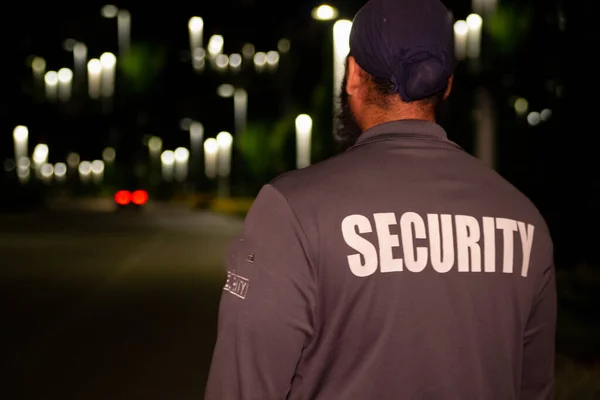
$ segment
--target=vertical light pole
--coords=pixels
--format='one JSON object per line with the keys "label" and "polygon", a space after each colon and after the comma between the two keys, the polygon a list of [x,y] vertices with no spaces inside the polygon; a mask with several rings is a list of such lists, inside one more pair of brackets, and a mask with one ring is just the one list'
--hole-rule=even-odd
{"label": "vertical light pole", "polygon": [[296,165],[297,169],[301,169],[307,167],[311,164],[311,148],[312,128],[313,124],[312,119],[309,115],[302,114],[297,117],[295,122],[296,128]]}
{"label": "vertical light pole", "polygon": [[218,192],[221,197],[228,197],[230,194],[230,185],[231,163],[233,136],[228,132],[220,132],[216,138],[218,145],[217,160],[217,172],[219,179],[219,183]]}
{"label": "vertical light pole", "polygon": [[175,180],[182,183],[186,181],[188,176],[189,166],[190,153],[188,149],[183,147],[178,147],[174,152],[175,167],[174,170]]}
{"label": "vertical light pole", "polygon": [[49,147],[45,144],[38,144],[34,149],[32,157],[34,164],[34,168],[36,172],[36,176],[39,177],[41,172],[40,170],[42,165],[48,162],[49,154]]}
{"label": "vertical light pole", "polygon": [[203,151],[204,133],[204,128],[203,124],[197,121],[193,121],[190,125],[189,131],[190,137],[190,159],[191,179],[197,184],[200,177],[201,163]]}
{"label": "vertical light pole", "polygon": [[229,98],[233,97],[234,103],[234,111],[235,133],[237,140],[240,140],[246,130],[247,124],[248,96],[247,91],[241,88],[236,88],[229,84],[222,84],[217,89],[217,94],[223,98]]}
{"label": "vertical light pole", "polygon": [[217,177],[218,158],[218,153],[219,145],[216,139],[212,138],[208,138],[204,143],[204,151],[205,171],[206,177],[211,180]]}
{"label": "vertical light pole", "polygon": [[193,55],[195,50],[203,47],[203,38],[204,22],[202,18],[195,16],[190,19],[188,23],[189,38],[190,44],[190,54]]}
{"label": "vertical light pole", "polygon": [[125,55],[129,51],[131,40],[131,15],[129,11],[122,9],[117,12],[118,36],[119,55],[121,56]]}
{"label": "vertical light pole", "polygon": [[44,77],[45,83],[45,91],[46,97],[48,101],[53,102],[57,99],[58,89],[58,75],[56,71],[47,71]]}
{"label": "vertical light pole", "polygon": [[235,131],[238,142],[246,131],[247,124],[248,102],[248,94],[246,90],[240,88],[236,88],[234,92],[234,107],[235,127]]}
{"label": "vertical light pole", "polygon": [[481,51],[482,29],[483,19],[477,14],[471,14],[467,17],[466,22],[468,27],[467,38],[467,53],[468,57],[472,60],[478,60],[480,56]]}
{"label": "vertical light pole", "polygon": [[169,182],[173,181],[174,170],[175,156],[173,151],[169,150],[165,150],[161,155],[161,159],[162,175],[164,181]]}
{"label": "vertical light pole", "polygon": [[18,166],[19,159],[28,157],[28,145],[29,131],[26,126],[16,126],[13,131],[14,151],[15,162]]}
{"label": "vertical light pole", "polygon": [[463,20],[455,21],[454,27],[455,45],[455,56],[458,61],[461,61],[465,59],[467,54],[467,40],[469,28],[467,22]]}
{"label": "vertical light pole", "polygon": [[101,71],[101,95],[106,98],[112,98],[114,94],[115,90],[116,66],[117,59],[115,55],[109,52],[106,52],[101,55],[100,60],[102,70]]}
{"label": "vertical light pole", "polygon": [[85,184],[89,182],[92,175],[92,163],[89,161],[81,161],[79,164],[78,169],[79,177],[81,182]]}
{"label": "vertical light pole", "polygon": [[101,85],[102,65],[99,59],[92,59],[87,63],[88,81],[88,93],[91,99],[99,99],[101,95]]}
{"label": "vertical light pole", "polygon": [[74,82],[76,89],[76,93],[81,93],[80,89],[85,88],[86,78],[88,51],[87,47],[84,43],[80,42],[76,42],[73,48],[74,66]]}
{"label": "vertical light pole", "polygon": [[215,64],[217,57],[223,53],[224,45],[224,40],[223,36],[219,35],[213,35],[209,40],[207,47],[208,55],[209,59],[213,65]]}
{"label": "vertical light pole", "polygon": [[104,162],[101,160],[95,160],[91,162],[90,167],[91,172],[94,183],[98,184],[102,182],[104,178],[105,166]]}
{"label": "vertical light pole", "polygon": [[333,27],[334,60],[333,75],[334,84],[333,89],[334,115],[338,115],[340,111],[339,96],[342,86],[345,70],[345,62],[350,50],[349,39],[352,26],[352,22],[348,20],[338,20]]}
{"label": "vertical light pole", "polygon": [[36,57],[32,60],[32,64],[31,64],[36,95],[37,97],[44,93],[44,78],[46,71],[46,62],[44,58],[40,57]]}
{"label": "vertical light pole", "polygon": [[63,102],[68,102],[71,98],[72,94],[73,72],[68,68],[63,68],[58,71],[58,95],[59,99]]}

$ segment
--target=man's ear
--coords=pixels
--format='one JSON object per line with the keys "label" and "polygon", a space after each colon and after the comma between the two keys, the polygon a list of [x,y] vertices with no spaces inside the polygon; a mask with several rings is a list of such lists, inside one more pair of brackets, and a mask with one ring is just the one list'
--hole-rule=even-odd
{"label": "man's ear", "polygon": [[361,87],[361,81],[360,68],[353,57],[349,55],[348,60],[348,67],[347,76],[346,91],[349,96],[357,96]]}
{"label": "man's ear", "polygon": [[452,90],[453,84],[454,75],[452,74],[449,79],[448,81],[448,85],[444,94],[444,100],[446,100],[449,96]]}

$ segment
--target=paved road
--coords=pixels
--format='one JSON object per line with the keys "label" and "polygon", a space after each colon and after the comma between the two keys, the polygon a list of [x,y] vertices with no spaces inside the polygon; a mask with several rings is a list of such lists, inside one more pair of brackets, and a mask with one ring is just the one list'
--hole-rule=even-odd
{"label": "paved road", "polygon": [[223,281],[222,261],[227,244],[240,230],[240,220],[207,213],[195,213],[178,209],[163,209],[159,207],[146,213],[120,214],[79,212],[13,216],[0,216],[0,305],[2,349],[0,367],[9,371],[0,387],[0,398],[17,399],[154,400],[201,399],[214,340],[217,307]]}

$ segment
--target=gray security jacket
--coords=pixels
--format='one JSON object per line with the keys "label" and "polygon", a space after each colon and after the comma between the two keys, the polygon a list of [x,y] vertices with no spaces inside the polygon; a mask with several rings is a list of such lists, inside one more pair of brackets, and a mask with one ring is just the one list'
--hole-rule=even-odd
{"label": "gray security jacket", "polygon": [[423,121],[400,121],[380,125],[364,133],[353,148],[338,156],[308,168],[283,175],[262,189],[247,218],[242,237],[234,243],[228,258],[228,275],[221,301],[218,334],[205,400],[363,400],[420,399],[473,400],[552,399],[556,300],[552,242],[544,220],[531,202],[510,184],[450,141],[441,126]]}

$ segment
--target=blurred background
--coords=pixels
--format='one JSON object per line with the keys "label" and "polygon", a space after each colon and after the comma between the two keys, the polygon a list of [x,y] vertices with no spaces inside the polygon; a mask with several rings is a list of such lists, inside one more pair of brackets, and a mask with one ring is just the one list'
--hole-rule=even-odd
{"label": "blurred background", "polygon": [[[259,188],[278,174],[315,163],[336,153],[332,135],[334,100],[340,86],[352,17],[365,0],[340,0],[325,4],[312,0],[224,0],[217,2],[53,2],[39,3],[17,2],[5,5],[0,100],[0,304],[2,320],[4,379],[0,397],[8,399],[201,399],[215,339],[217,307],[224,280],[223,260],[228,243],[240,230],[243,218]],[[440,121],[454,141],[498,171],[534,201],[548,221],[555,241],[560,305],[557,344],[558,399],[600,399],[600,279],[597,145],[597,94],[600,87],[595,57],[600,45],[592,1],[445,0],[454,15],[457,67],[454,93],[440,112]]]}

